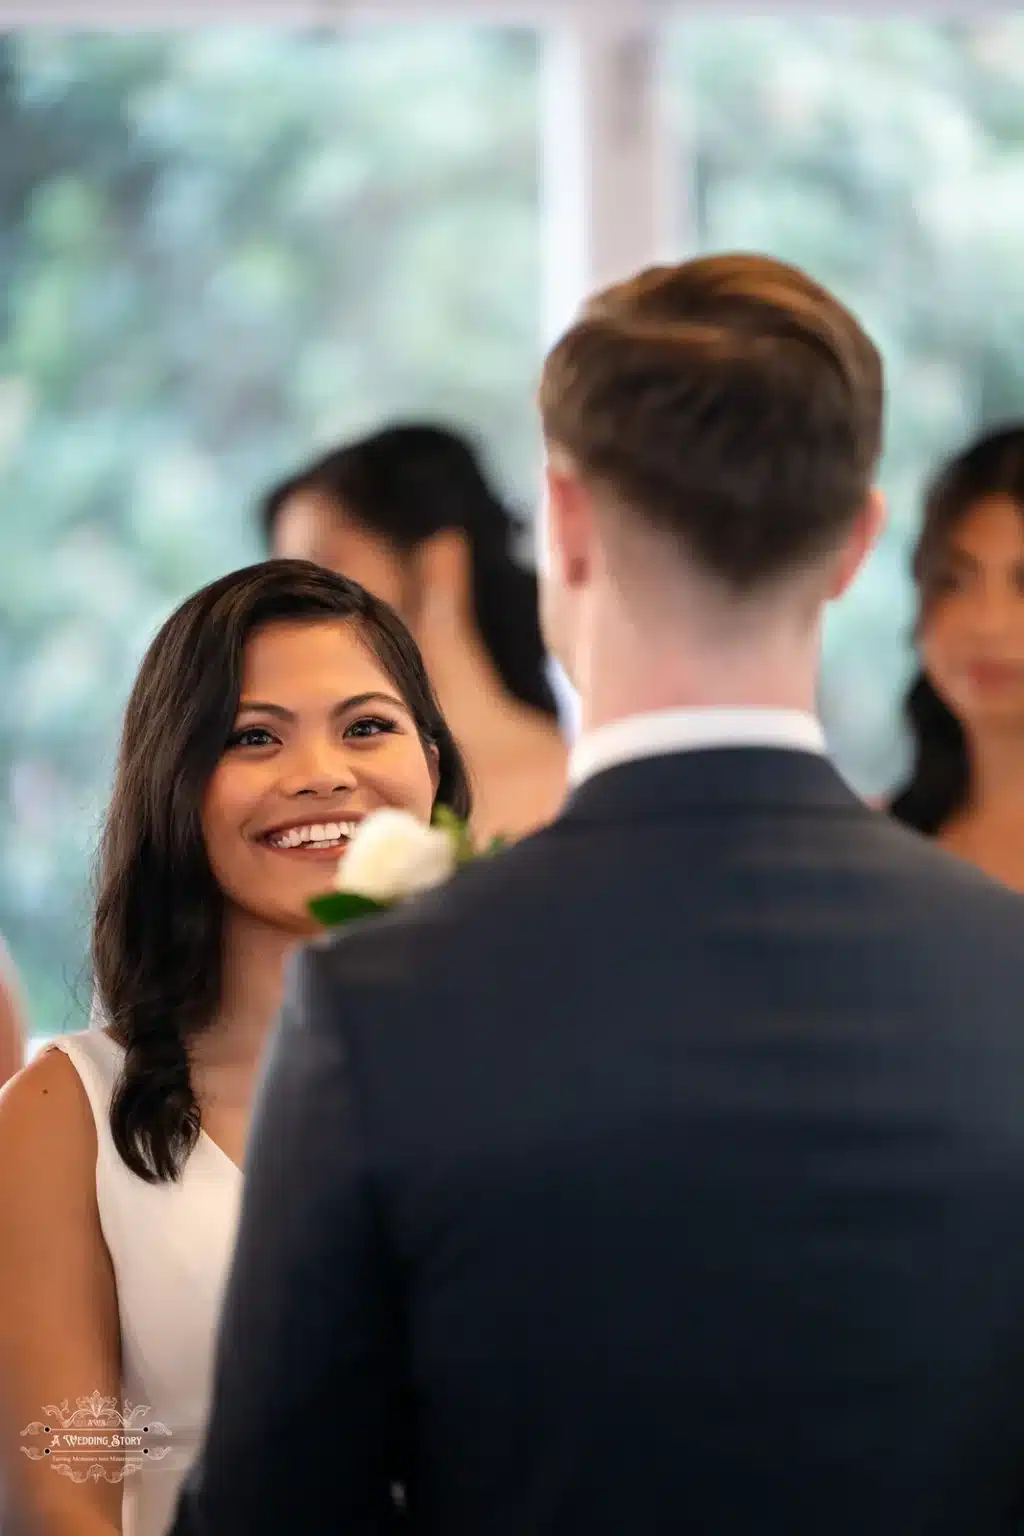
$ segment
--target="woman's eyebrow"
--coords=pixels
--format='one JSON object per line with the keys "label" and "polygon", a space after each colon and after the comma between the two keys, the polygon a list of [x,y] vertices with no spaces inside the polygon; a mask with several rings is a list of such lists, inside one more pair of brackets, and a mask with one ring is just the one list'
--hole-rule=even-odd
{"label": "woman's eyebrow", "polygon": [[[381,691],[368,691],[348,698],[338,703],[331,712],[336,716],[375,702],[382,703],[409,713],[409,708],[405,701],[394,695]],[[294,712],[282,706],[268,701],[244,699],[239,702],[238,713],[262,713],[290,723],[296,718]]]}

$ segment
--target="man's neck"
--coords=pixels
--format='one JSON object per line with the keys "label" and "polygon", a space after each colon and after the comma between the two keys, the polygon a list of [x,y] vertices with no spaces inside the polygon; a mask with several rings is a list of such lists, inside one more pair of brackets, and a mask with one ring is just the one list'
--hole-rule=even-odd
{"label": "man's neck", "polygon": [[593,669],[581,678],[581,730],[586,733],[621,720],[655,712],[686,709],[774,710],[816,713],[818,659],[815,647],[785,647],[780,653],[767,645],[762,655],[727,651],[714,655],[687,650],[683,641],[672,651],[652,647],[648,655],[636,654],[627,665]]}
{"label": "man's neck", "polygon": [[813,594],[787,593],[755,603],[726,602],[695,580],[649,581],[641,593],[635,584],[618,586],[609,578],[596,585],[578,613],[575,671],[581,702],[581,727],[584,733],[640,714],[681,709],[777,710],[816,713],[823,609]]}

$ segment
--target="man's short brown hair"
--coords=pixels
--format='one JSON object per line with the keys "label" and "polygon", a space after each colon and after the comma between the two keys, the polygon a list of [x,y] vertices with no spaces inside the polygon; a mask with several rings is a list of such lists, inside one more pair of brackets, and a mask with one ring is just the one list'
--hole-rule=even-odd
{"label": "man's short brown hair", "polygon": [[546,439],[566,451],[584,475],[605,488],[625,511],[673,534],[708,573],[736,592],[749,592],[824,555],[839,544],[869,495],[882,446],[883,370],[879,353],[853,315],[825,289],[797,269],[762,255],[718,255],[649,270],[596,296],[546,359],[539,400]]}

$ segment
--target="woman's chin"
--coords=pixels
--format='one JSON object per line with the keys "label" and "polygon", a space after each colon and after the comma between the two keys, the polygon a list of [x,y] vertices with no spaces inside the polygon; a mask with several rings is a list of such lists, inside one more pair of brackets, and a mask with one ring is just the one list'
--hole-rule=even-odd
{"label": "woman's chin", "polygon": [[281,937],[298,945],[324,935],[325,930],[309,912],[307,907],[303,906],[292,911],[280,913],[276,918],[274,925]]}
{"label": "woman's chin", "polygon": [[1015,696],[997,697],[973,697],[964,700],[963,708],[956,712],[964,725],[971,731],[987,734],[993,732],[999,734],[1009,732],[1016,734],[1024,733],[1024,699],[1016,689]]}
{"label": "woman's chin", "polygon": [[245,932],[250,936],[246,942],[254,942],[261,948],[268,944],[283,943],[297,946],[323,935],[325,931],[309,911],[309,902],[331,889],[334,881],[324,880],[318,883],[313,882],[308,891],[296,892],[294,898],[282,901],[282,892],[275,893],[275,899],[265,901],[251,900],[245,903],[229,902],[229,911],[234,910],[236,935],[240,940]]}

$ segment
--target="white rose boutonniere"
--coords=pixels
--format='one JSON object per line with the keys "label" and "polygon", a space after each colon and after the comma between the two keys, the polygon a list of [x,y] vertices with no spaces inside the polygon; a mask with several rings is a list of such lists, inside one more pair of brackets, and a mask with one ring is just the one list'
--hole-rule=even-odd
{"label": "white rose boutonniere", "polygon": [[386,808],[368,818],[357,830],[338,870],[337,890],[359,894],[381,903],[399,900],[443,882],[454,873],[457,863],[457,853],[454,838],[441,827],[425,826],[407,811]]}
{"label": "white rose boutonniere", "polygon": [[[466,823],[446,808],[439,807],[429,827],[402,809],[384,809],[366,817],[358,826],[339,864],[335,889],[311,901],[310,912],[322,926],[330,928],[387,909],[410,897],[445,882],[462,866],[477,858]],[[498,851],[504,842],[496,838],[483,857]]]}

